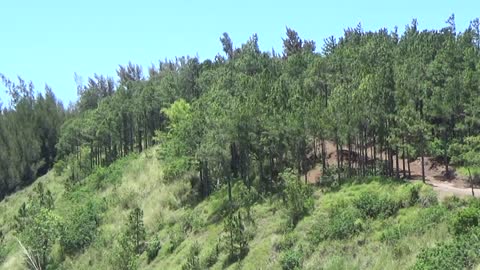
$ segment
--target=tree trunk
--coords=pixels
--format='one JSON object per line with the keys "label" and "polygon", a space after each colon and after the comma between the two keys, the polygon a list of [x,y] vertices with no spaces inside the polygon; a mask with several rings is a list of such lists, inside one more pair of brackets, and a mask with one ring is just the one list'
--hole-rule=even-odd
{"label": "tree trunk", "polygon": [[411,178],[411,171],[410,166],[409,153],[407,148],[407,160],[408,172],[408,176],[410,180]]}
{"label": "tree trunk", "polygon": [[469,179],[471,184],[471,188],[472,196],[475,197],[474,191],[474,187],[473,180],[470,169],[468,166],[467,168],[469,175]]}
{"label": "tree trunk", "polygon": [[321,152],[322,150],[322,169],[324,174],[326,170],[326,160],[327,156],[326,158],[325,147],[325,142],[322,138]]}
{"label": "tree trunk", "polygon": [[422,175],[422,180],[424,184],[426,182],[425,177],[425,170],[424,155],[422,151],[421,159]]}
{"label": "tree trunk", "polygon": [[395,154],[396,158],[396,178],[399,179],[400,179],[399,163],[399,150],[397,145],[396,150],[396,156]]}
{"label": "tree trunk", "polygon": [[406,171],[405,156],[405,147],[402,147],[402,159],[403,167],[402,165],[403,169],[403,177],[406,178]]}
{"label": "tree trunk", "polygon": [[375,176],[376,174],[376,154],[377,156],[376,149],[376,137],[374,133],[373,138],[373,169]]}
{"label": "tree trunk", "polygon": [[337,160],[337,167],[338,179],[339,181],[341,177],[340,172],[340,153],[339,149],[338,140],[336,144]]}

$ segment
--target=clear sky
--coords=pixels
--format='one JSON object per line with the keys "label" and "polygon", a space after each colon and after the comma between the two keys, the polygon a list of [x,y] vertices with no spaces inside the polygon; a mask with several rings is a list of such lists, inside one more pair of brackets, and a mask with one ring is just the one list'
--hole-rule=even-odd
{"label": "clear sky", "polygon": [[[391,30],[397,25],[400,31],[416,17],[422,30],[445,27],[445,21],[453,12],[456,17],[457,31],[463,31],[472,19],[480,16],[480,0],[461,0],[432,1],[414,0],[392,1],[372,0],[366,1],[350,0],[311,1],[293,0],[288,1],[252,0],[233,1],[227,0],[174,0],[163,1],[132,0],[128,1],[92,0],[73,1],[61,0],[2,0],[0,7],[0,72],[11,78],[18,75],[33,82],[38,90],[43,90],[45,82],[49,84],[60,99],[67,103],[77,99],[74,77],[75,72],[85,79],[95,73],[113,76],[119,64],[126,64],[130,61],[143,66],[145,71],[152,64],[164,59],[187,55],[193,56],[198,55],[201,60],[214,57],[222,49],[219,38],[223,32],[228,32],[235,45],[239,46],[254,33],[258,34],[261,49],[281,51],[286,26],[296,29],[302,38],[315,40],[319,49],[323,43],[323,39],[329,36],[341,36],[344,28],[356,26],[360,22],[365,30],[376,30],[385,27]],[[4,88],[1,88],[0,98],[5,102]]]}

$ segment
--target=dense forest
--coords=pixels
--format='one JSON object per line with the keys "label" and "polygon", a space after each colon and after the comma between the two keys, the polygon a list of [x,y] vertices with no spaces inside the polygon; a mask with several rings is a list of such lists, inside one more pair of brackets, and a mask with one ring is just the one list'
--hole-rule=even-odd
{"label": "dense forest", "polygon": [[[320,47],[313,40],[302,39],[296,31],[287,27],[282,52],[262,52],[259,48],[257,34],[252,35],[244,44],[236,47],[226,32],[219,38],[223,51],[214,58],[202,61],[196,57],[184,57],[163,61],[144,72],[141,66],[131,63],[119,66],[116,79],[97,74],[85,82],[77,78],[78,102],[67,107],[57,100],[52,90],[46,85],[44,93],[36,93],[33,85],[20,78],[15,82],[2,75],[3,84],[10,97],[9,103],[0,106],[0,199],[26,186],[52,169],[59,175],[65,175],[65,187],[67,191],[82,186],[85,179],[120,160],[155,147],[155,153],[162,165],[163,177],[168,181],[188,177],[196,198],[200,201],[225,188],[230,202],[234,202],[235,187],[238,183],[265,196],[281,194],[289,210],[291,227],[295,227],[309,209],[308,198],[312,193],[307,184],[307,172],[319,164],[323,182],[340,184],[348,179],[377,176],[395,179],[411,179],[410,162],[419,159],[422,165],[421,179],[425,182],[425,156],[431,157],[445,166],[445,177],[453,177],[456,173],[449,165],[469,167],[469,180],[473,190],[479,178],[471,169],[480,166],[480,23],[477,18],[463,31],[457,31],[453,14],[444,28],[437,30],[421,30],[414,19],[401,34],[396,30],[363,31],[361,24],[345,30],[343,37],[327,37]],[[241,206],[231,203],[226,226],[232,233],[230,255],[241,258],[249,244],[241,236],[242,216],[235,211]],[[29,211],[53,208],[49,192],[40,189],[36,192],[39,201],[30,208],[24,204],[16,217],[18,233],[27,232]],[[145,241],[145,230],[142,235],[141,209],[136,208],[129,217],[132,228],[128,239],[135,238],[134,253],[140,254],[145,250],[140,243]],[[29,260],[35,269],[44,269],[49,262],[48,249],[44,249],[42,255]],[[336,146],[335,162],[329,162],[326,143]],[[86,247],[62,243],[67,251]]]}

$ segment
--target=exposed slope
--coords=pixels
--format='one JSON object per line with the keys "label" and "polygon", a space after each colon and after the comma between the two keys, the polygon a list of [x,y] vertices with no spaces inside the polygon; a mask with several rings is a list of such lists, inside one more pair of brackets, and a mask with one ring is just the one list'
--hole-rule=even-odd
{"label": "exposed slope", "polygon": [[[472,192],[466,177],[455,172],[452,177],[449,178],[445,177],[445,166],[435,161],[430,157],[425,157],[425,174],[426,182],[432,186],[434,190],[438,193],[440,198],[442,198],[453,195],[463,197],[468,196],[472,196]],[[328,140],[325,144],[326,153],[328,157],[327,162],[330,165],[336,166],[337,160],[336,145]],[[422,174],[421,161],[419,157],[416,160],[410,161],[410,167],[412,178],[411,180],[422,180]],[[317,183],[322,174],[320,165],[317,165],[307,173],[308,182],[313,183]],[[475,196],[480,197],[480,188],[474,188]],[[400,160],[399,166],[401,173],[403,170],[403,166]],[[450,170],[455,171],[455,167],[450,166]],[[396,165],[394,162],[394,167],[396,170]]]}
{"label": "exposed slope", "polygon": [[[75,197],[78,202],[83,203],[87,200],[100,200],[105,202],[106,208],[102,215],[97,237],[85,250],[72,257],[67,256],[62,264],[65,269],[112,269],[111,262],[114,257],[116,239],[124,228],[128,213],[135,206],[140,206],[144,211],[144,221],[147,232],[147,242],[157,237],[161,240],[161,248],[157,257],[149,264],[145,253],[139,258],[140,269],[181,269],[189,254],[191,246],[198,242],[200,249],[199,260],[204,263],[213,254],[218,243],[221,251],[210,269],[280,269],[286,253],[293,252],[299,256],[305,269],[356,269],[404,269],[412,265],[421,249],[450,238],[446,222],[450,214],[443,206],[433,206],[432,194],[427,186],[421,187],[419,204],[411,205],[409,191],[412,185],[378,179],[364,183],[346,183],[337,190],[324,193],[319,189],[314,192],[314,210],[291,231],[287,228],[288,221],[286,210],[280,196],[267,197],[261,196],[251,209],[253,223],[246,224],[249,241],[249,252],[241,262],[228,264],[226,252],[221,250],[223,245],[224,210],[228,197],[225,189],[218,191],[204,201],[196,202],[193,198],[189,181],[180,179],[172,182],[165,182],[162,178],[160,162],[153,156],[153,150],[118,161],[104,174],[89,177],[82,186],[71,191],[69,196],[64,196],[63,178],[55,176],[51,173],[39,180],[52,190],[56,199],[56,213],[62,216],[73,206],[70,197]],[[7,231],[8,256],[0,269],[22,269],[23,256],[15,240],[11,225],[18,208],[32,192],[32,186],[0,202],[0,222],[2,230]],[[390,217],[369,219],[361,217],[353,208],[353,202],[363,194],[373,193],[386,196],[397,203],[403,208]],[[239,183],[233,189],[234,200],[240,198]],[[401,234],[390,235],[397,224],[401,224]],[[341,210],[340,221],[331,212]],[[336,228],[340,223],[349,225]],[[340,230],[333,235],[331,231]]]}

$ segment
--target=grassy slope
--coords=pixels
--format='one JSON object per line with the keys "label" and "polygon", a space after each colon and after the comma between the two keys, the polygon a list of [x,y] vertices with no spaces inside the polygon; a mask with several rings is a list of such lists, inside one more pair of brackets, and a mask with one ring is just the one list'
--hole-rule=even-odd
{"label": "grassy slope", "polygon": [[[457,170],[460,174],[466,177],[469,177],[468,168],[466,167],[459,167]],[[470,173],[473,175],[478,174],[476,175],[480,174],[480,167],[470,167]]]}
{"label": "grassy slope", "polygon": [[[182,179],[171,183],[163,182],[160,163],[153,156],[153,150],[145,153],[115,162],[113,169],[115,173],[109,173],[101,189],[97,189],[94,180],[87,180],[85,185],[75,191],[80,202],[92,198],[104,201],[107,207],[102,217],[102,221],[97,238],[84,252],[73,258],[66,258],[64,265],[66,269],[110,269],[110,260],[115,236],[121,232],[130,209],[137,204],[144,210],[144,220],[149,240],[157,234],[162,243],[162,248],[156,259],[147,265],[146,254],[140,258],[140,269],[180,269],[189,251],[190,246],[196,242],[200,244],[201,250],[200,257],[202,261],[215,248],[223,228],[221,209],[223,203],[226,199],[226,192],[222,190],[196,205],[190,205],[190,183]],[[334,192],[323,192],[319,189],[314,190],[315,208],[310,215],[303,219],[290,234],[296,239],[293,249],[302,249],[305,256],[304,269],[406,269],[414,263],[416,254],[424,247],[432,246],[437,242],[451,238],[446,221],[449,214],[442,206],[440,220],[433,224],[425,224],[425,218],[430,208],[415,206],[401,209],[394,217],[362,221],[363,232],[345,240],[326,240],[316,244],[312,244],[310,233],[315,231],[330,210],[343,201],[348,204],[362,192],[378,192],[402,199],[405,195],[409,185],[385,181],[372,181],[368,183],[354,183],[346,184]],[[223,251],[213,269],[234,268],[240,267],[244,269],[279,269],[281,253],[278,247],[284,239],[287,216],[279,198],[265,198],[251,209],[256,223],[248,227],[254,236],[249,242],[250,251],[241,263],[224,264],[226,256]],[[0,228],[7,233],[6,244],[9,254],[0,269],[22,269],[22,255],[11,228],[13,217],[22,203],[27,200],[28,194],[32,192],[32,186],[10,196],[0,203]],[[50,173],[40,179],[53,192],[56,199],[56,211],[60,214],[67,212],[72,202],[64,197],[63,177]],[[185,238],[172,253],[168,252],[171,240],[181,229],[181,224],[189,223],[193,229],[186,233]],[[382,235],[396,228],[394,224],[402,224],[397,227],[402,237],[393,241],[382,241]],[[425,229],[417,231],[414,226],[420,226]]]}

